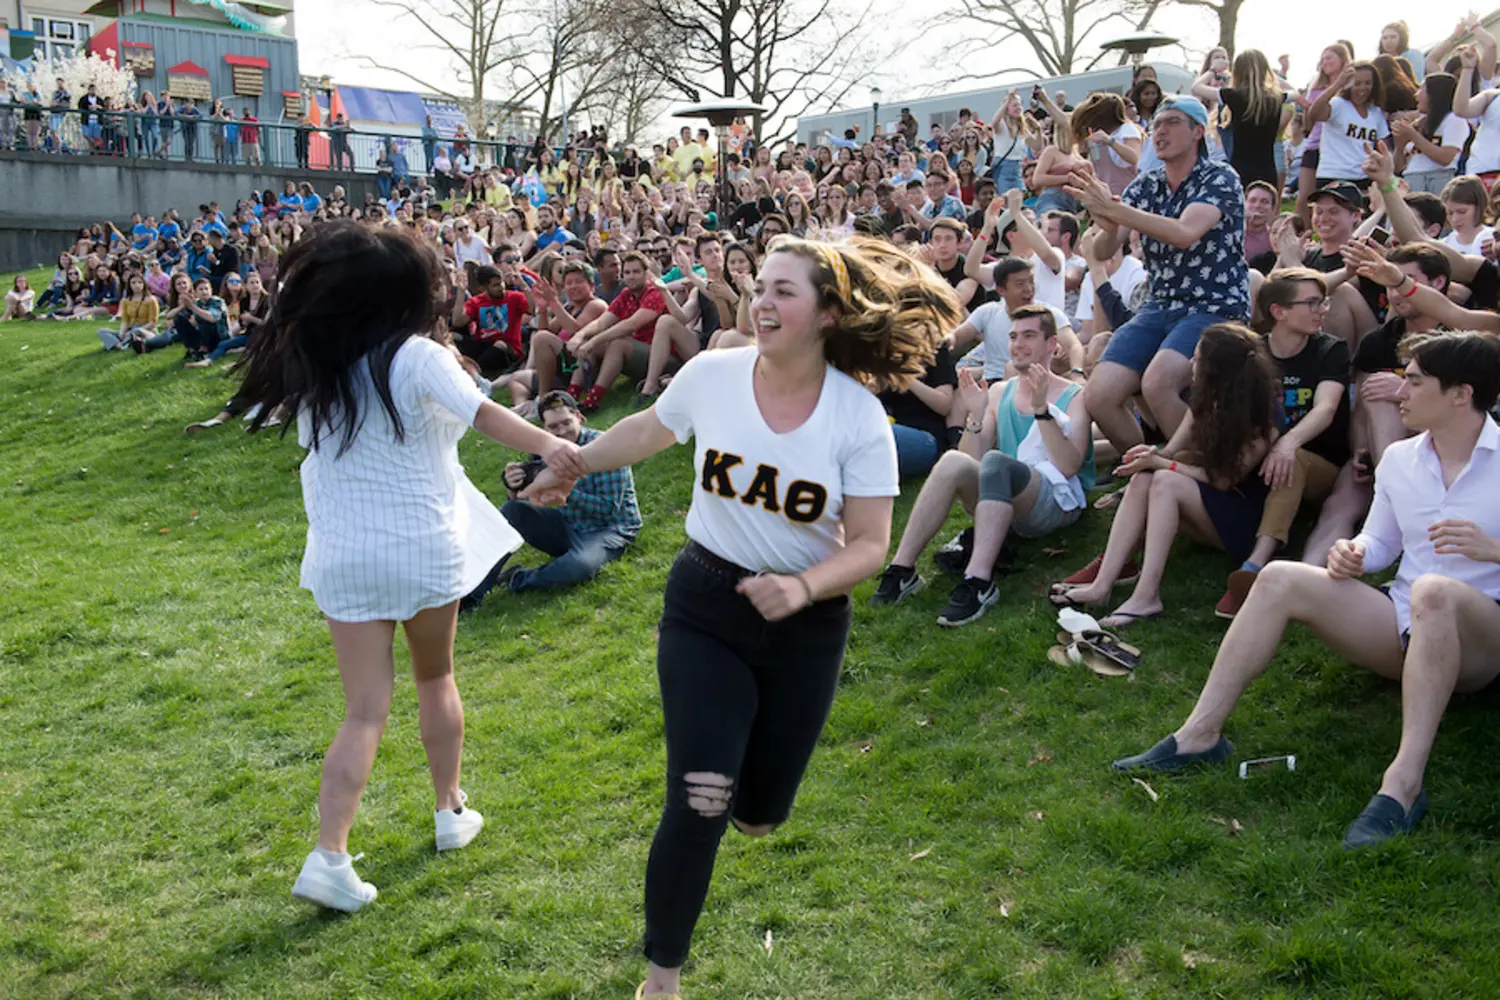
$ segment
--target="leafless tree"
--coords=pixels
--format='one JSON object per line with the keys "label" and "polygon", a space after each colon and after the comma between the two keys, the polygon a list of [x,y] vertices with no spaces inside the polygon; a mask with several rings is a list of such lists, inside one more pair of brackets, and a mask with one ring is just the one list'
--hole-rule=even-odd
{"label": "leafless tree", "polygon": [[508,0],[370,0],[375,6],[393,14],[398,30],[410,29],[415,41],[409,48],[437,52],[446,68],[454,71],[451,77],[441,73],[420,74],[364,56],[359,57],[369,66],[403,76],[419,86],[459,104],[471,124],[478,129],[485,120],[485,97],[487,85],[494,83],[499,71],[519,59],[518,43],[530,26],[513,16]]}
{"label": "leafless tree", "polygon": [[627,141],[643,137],[647,128],[664,110],[667,87],[657,66],[632,47],[626,47],[619,55],[613,84],[589,108],[591,116],[603,124],[611,138]]}
{"label": "leafless tree", "polygon": [[627,48],[616,31],[613,11],[601,0],[544,0],[545,5],[528,10],[527,19],[530,23],[529,45],[511,67],[512,101],[539,109],[540,136],[549,140],[565,127],[570,114],[590,109],[621,83],[621,55]]}
{"label": "leafless tree", "polygon": [[[867,7],[851,10],[836,6],[833,0],[623,0],[623,13],[633,23],[652,27],[636,31],[637,43],[672,90],[692,102],[719,97],[746,99],[767,109],[753,121],[755,134],[766,144],[790,134],[795,117],[840,103],[859,83],[866,68],[878,62]],[[660,35],[670,36],[671,48],[663,47]]]}
{"label": "leafless tree", "polygon": [[[1094,69],[1110,55],[1097,47],[1114,33],[1145,30],[1163,0],[959,0],[958,4],[935,15],[931,21],[939,26],[964,25],[967,37],[948,53],[961,57],[980,52],[992,52],[997,44],[1017,37],[1030,47],[1032,59],[1014,66],[999,66],[988,72],[975,73],[973,59],[964,60],[964,78],[969,80],[1014,75],[1051,77],[1069,75]],[[1209,3],[1213,0],[1190,0],[1197,3]],[[1243,0],[1222,0],[1238,3]]]}
{"label": "leafless tree", "polygon": [[1235,39],[1239,14],[1245,0],[1174,0],[1184,6],[1201,8],[1212,12],[1218,21],[1219,37],[1217,44],[1233,56],[1236,52]]}

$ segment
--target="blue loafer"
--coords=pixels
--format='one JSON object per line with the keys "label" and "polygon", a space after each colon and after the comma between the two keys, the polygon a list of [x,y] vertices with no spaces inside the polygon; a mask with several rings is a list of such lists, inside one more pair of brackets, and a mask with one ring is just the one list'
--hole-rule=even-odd
{"label": "blue loafer", "polygon": [[1114,761],[1111,766],[1113,770],[1121,772],[1138,771],[1171,772],[1191,766],[1222,763],[1228,760],[1233,752],[1233,745],[1227,738],[1221,737],[1215,745],[1203,751],[1191,753],[1178,753],[1175,735],[1169,735],[1148,750],[1140,754]]}
{"label": "blue loafer", "polygon": [[1405,810],[1397,800],[1382,794],[1376,794],[1349,828],[1343,840],[1343,846],[1346,850],[1375,846],[1397,836],[1410,833],[1427,812],[1427,796],[1424,790],[1416,799],[1410,811]]}

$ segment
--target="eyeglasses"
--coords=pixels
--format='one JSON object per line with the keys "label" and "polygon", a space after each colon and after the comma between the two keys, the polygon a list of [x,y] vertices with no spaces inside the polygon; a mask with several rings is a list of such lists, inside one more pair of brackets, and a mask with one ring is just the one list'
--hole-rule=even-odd
{"label": "eyeglasses", "polygon": [[1310,298],[1295,300],[1288,303],[1289,306],[1305,306],[1316,312],[1326,311],[1330,306],[1331,299],[1325,297]]}

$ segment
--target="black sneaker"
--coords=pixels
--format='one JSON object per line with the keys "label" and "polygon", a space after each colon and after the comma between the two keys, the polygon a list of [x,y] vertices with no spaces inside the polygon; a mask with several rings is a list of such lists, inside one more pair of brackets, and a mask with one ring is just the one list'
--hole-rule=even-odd
{"label": "black sneaker", "polygon": [[925,586],[925,581],[919,576],[914,568],[896,566],[892,564],[885,569],[879,578],[877,589],[871,600],[872,605],[893,605],[918,592]]}
{"label": "black sneaker", "polygon": [[999,599],[998,589],[993,582],[966,576],[954,589],[950,600],[937,619],[939,625],[947,627],[961,626],[977,620]]}

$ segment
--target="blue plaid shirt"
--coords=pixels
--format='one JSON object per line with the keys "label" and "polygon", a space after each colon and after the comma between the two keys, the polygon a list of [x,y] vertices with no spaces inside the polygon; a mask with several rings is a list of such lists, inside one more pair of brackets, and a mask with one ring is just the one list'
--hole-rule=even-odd
{"label": "blue plaid shirt", "polygon": [[[631,468],[627,467],[591,473],[579,479],[560,512],[577,533],[586,534],[612,529],[632,538],[638,533],[643,523],[638,507]],[[602,435],[601,431],[585,427],[580,432],[577,444],[581,447]]]}

